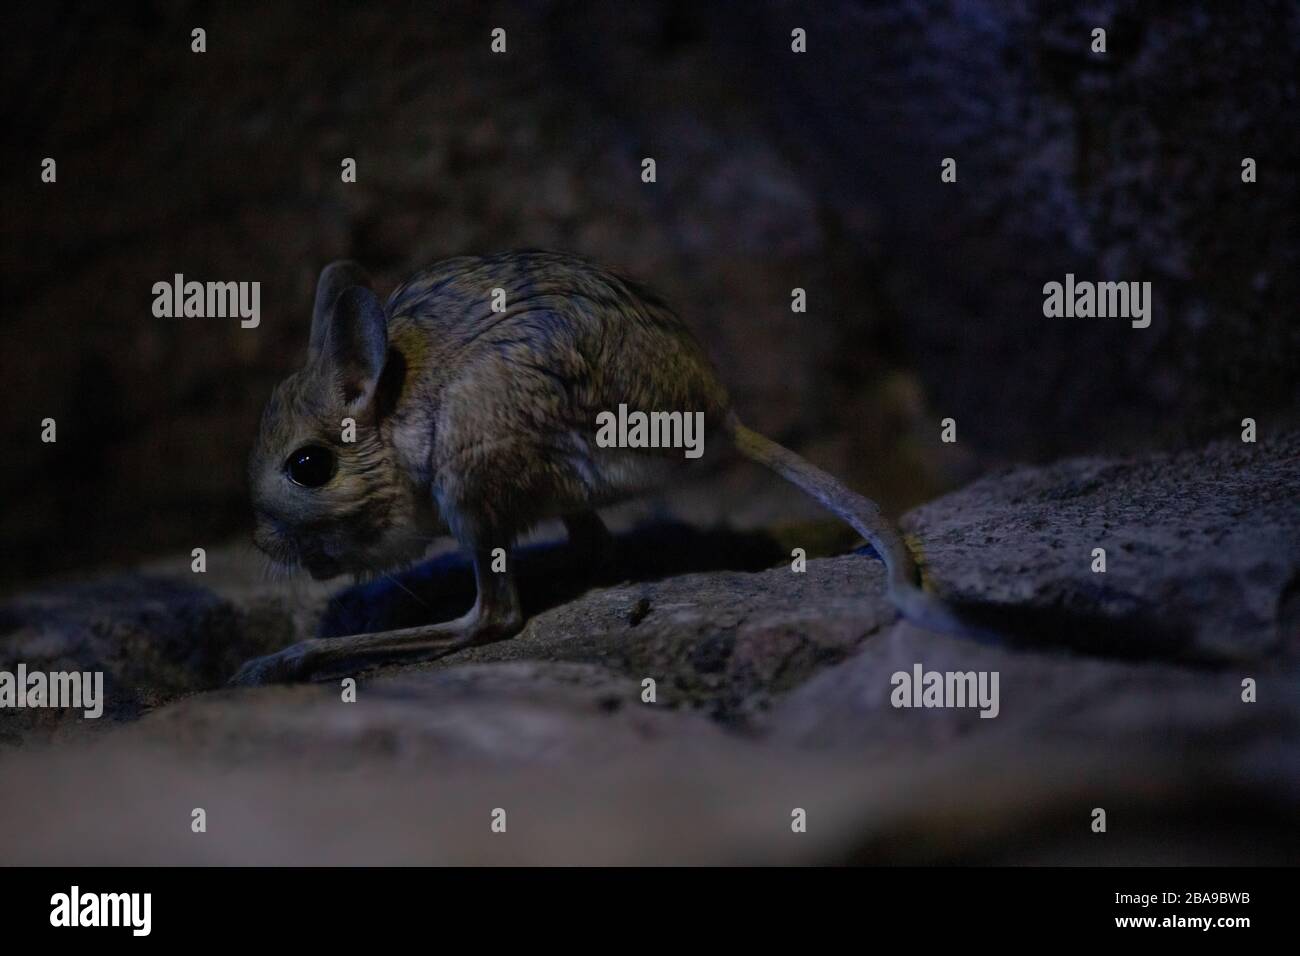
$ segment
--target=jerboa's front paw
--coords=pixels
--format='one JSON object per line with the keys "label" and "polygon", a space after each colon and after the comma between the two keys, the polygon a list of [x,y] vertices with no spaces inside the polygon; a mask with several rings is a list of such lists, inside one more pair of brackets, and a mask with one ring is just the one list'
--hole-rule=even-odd
{"label": "jerboa's front paw", "polygon": [[255,686],[284,683],[290,683],[307,679],[310,675],[308,664],[310,645],[300,643],[291,646],[277,653],[252,659],[244,663],[227,684],[234,686]]}

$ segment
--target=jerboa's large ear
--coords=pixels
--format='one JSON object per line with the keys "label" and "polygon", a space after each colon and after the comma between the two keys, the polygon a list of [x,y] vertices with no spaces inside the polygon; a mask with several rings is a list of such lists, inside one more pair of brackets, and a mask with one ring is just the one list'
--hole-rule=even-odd
{"label": "jerboa's large ear", "polygon": [[327,265],[320,274],[317,285],[309,342],[309,359],[314,360],[322,350],[334,307],[340,295],[348,288],[358,286],[369,289],[371,284],[368,274],[358,263],[350,260],[340,260]]}
{"label": "jerboa's large ear", "polygon": [[326,329],[318,360],[339,386],[343,401],[349,405],[364,405],[372,399],[382,373],[387,350],[387,320],[381,303],[370,289],[353,285],[339,294],[326,321]]}

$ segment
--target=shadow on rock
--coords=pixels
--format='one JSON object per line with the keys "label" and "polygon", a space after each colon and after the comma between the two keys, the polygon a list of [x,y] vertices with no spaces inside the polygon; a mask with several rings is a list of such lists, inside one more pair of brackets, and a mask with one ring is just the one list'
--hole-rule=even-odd
{"label": "shadow on rock", "polygon": [[[517,549],[512,558],[525,617],[570,602],[592,587],[624,581],[654,581],[685,574],[715,571],[761,571],[786,559],[787,551],[771,534],[723,529],[700,530],[678,522],[645,525],[616,536],[614,560],[593,567],[588,555],[564,543],[548,543]],[[455,618],[471,608],[475,595],[472,565],[464,555],[453,552],[404,571],[343,590],[331,599],[319,625],[320,638],[417,626]]]}

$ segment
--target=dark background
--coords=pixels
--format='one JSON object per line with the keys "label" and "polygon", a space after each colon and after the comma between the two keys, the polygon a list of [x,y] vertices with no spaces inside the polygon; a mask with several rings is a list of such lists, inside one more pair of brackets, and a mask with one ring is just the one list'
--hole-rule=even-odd
{"label": "dark background", "polygon": [[[1300,26],[1296,3],[1096,2],[1080,13],[1061,3],[662,2],[627,4],[516,3],[42,4],[3,12],[4,206],[0,225],[3,539],[0,585],[183,548],[248,528],[244,462],[268,390],[303,358],[314,277],[331,258],[359,258],[387,291],[412,271],[445,256],[536,246],[584,253],[656,286],[701,334],[749,423],[806,452],[897,512],[1003,462],[1192,445],[1238,432],[1241,417],[1256,417],[1264,435],[1297,418],[1300,127],[1296,111]],[[1069,272],[1083,279],[1152,281],[1156,308],[1148,330],[1117,319],[1044,319],[1041,285]],[[189,279],[262,282],[262,326],[244,331],[235,319],[155,319],[151,286],[179,271]],[[957,418],[959,444],[938,443],[939,419]],[[1088,53],[1092,27],[1108,29],[1108,55]],[[790,53],[790,29],[808,29],[810,54]],[[640,183],[641,157],[657,158],[658,184]],[[790,313],[791,287],[808,290],[808,314]],[[940,160],[958,159],[958,184],[940,183]],[[42,157],[58,160],[58,184],[40,183]],[[508,30],[508,54],[490,54],[489,32]],[[40,443],[40,420],[58,420],[58,444]],[[206,28],[208,53],[190,53],[190,29]],[[1258,183],[1240,182],[1242,157],[1258,160]],[[357,159],[358,183],[340,183],[342,158]]]}

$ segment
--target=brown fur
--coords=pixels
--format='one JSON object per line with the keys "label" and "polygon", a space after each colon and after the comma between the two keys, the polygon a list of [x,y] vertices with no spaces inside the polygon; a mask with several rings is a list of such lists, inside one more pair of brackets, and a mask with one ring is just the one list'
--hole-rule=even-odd
{"label": "brown fur", "polygon": [[[910,555],[872,504],[783,448],[740,427],[715,372],[693,335],[663,302],[636,284],[574,256],[543,252],[452,258],[410,278],[380,307],[358,265],[336,262],[321,273],[306,365],[274,390],[249,465],[259,544],[277,563],[303,566],[317,577],[382,570],[420,558],[433,535],[450,532],[474,559],[479,600],[465,619],[406,631],[308,642],[247,664],[235,680],[246,683],[301,678],[317,672],[388,660],[428,658],[516,632],[523,624],[510,574],[489,571],[490,556],[543,519],[563,516],[586,536],[600,535],[595,509],[662,484],[691,463],[679,449],[621,449],[596,447],[597,415],[626,403],[630,410],[704,412],[706,454],[732,445],[793,481],[870,536],[892,568],[891,589],[904,607],[925,610],[927,597],[915,587]],[[285,459],[305,444],[319,444],[335,452],[338,472],[320,488],[298,487],[286,477]],[[349,416],[357,421],[356,443],[340,441],[341,422]],[[505,290],[506,311],[492,312],[493,288]]]}

